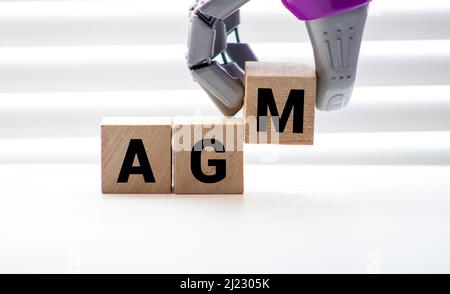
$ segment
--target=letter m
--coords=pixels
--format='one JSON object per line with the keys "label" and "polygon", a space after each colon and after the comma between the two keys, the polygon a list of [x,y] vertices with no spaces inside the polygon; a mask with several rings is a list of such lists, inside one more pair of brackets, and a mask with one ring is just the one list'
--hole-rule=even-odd
{"label": "letter m", "polygon": [[293,114],[293,133],[303,133],[304,105],[304,90],[292,89],[289,94],[288,98],[282,113],[281,117],[280,117],[272,90],[268,88],[259,88],[258,91],[257,118],[257,132],[267,132],[267,123],[268,109],[271,115],[273,123],[277,132],[284,132],[291,113]]}

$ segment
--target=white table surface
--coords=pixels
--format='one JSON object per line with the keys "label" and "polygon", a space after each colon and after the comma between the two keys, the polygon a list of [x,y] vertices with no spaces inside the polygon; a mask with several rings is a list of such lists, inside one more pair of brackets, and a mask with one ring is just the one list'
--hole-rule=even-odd
{"label": "white table surface", "polygon": [[165,195],[143,196],[120,196],[102,195],[100,191],[100,169],[98,164],[1,164],[0,172],[0,272],[5,273],[273,273],[333,273],[450,272],[450,166],[304,165],[245,165],[245,196],[187,196]]}

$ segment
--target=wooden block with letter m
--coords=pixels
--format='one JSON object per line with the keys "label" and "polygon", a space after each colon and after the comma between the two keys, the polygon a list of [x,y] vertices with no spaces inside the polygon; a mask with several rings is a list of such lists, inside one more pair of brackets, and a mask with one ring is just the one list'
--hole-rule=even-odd
{"label": "wooden block with letter m", "polygon": [[245,131],[245,142],[252,144],[279,144],[302,145],[312,145],[314,141],[314,130],[316,87],[316,76],[314,68],[305,64],[285,63],[247,62],[246,67],[246,83],[244,107]]}

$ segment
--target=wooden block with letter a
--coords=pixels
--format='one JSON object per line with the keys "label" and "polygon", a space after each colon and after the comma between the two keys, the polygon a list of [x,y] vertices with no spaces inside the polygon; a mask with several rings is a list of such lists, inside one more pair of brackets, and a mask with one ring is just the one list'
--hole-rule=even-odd
{"label": "wooden block with letter a", "polygon": [[173,126],[173,139],[172,144],[174,152],[174,192],[180,194],[243,194],[243,149],[244,131],[242,119],[224,118],[206,118],[200,119],[190,118],[182,119],[184,118],[174,120]]}
{"label": "wooden block with letter a", "polygon": [[263,143],[278,144],[307,145],[312,145],[314,140],[314,129],[316,86],[316,76],[314,68],[303,64],[285,63],[246,62],[246,83],[244,107],[245,130],[245,142],[259,144]]}
{"label": "wooden block with letter a", "polygon": [[120,193],[143,194],[159,193],[162,194],[171,193],[171,118],[105,118],[102,122],[101,130],[102,144],[102,189],[103,193],[122,194]]}

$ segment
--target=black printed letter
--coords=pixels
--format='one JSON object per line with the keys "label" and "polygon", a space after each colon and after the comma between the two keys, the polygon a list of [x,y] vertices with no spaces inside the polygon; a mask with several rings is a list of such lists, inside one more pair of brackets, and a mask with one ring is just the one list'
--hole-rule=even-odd
{"label": "black printed letter", "polygon": [[224,144],[215,139],[203,139],[197,142],[194,146],[191,153],[191,171],[195,178],[201,182],[206,183],[216,183],[222,180],[226,177],[226,160],[224,159],[220,160],[216,159],[208,159],[208,165],[216,167],[216,171],[214,175],[208,175],[204,174],[201,168],[201,156],[202,150],[206,147],[210,146],[214,146],[214,150],[221,153],[225,152]]}
{"label": "black printed letter", "polygon": [[[120,183],[127,183],[131,174],[140,174],[144,177],[145,183],[155,183],[155,179],[148,159],[144,145],[142,140],[138,139],[131,139],[125,156],[117,182]],[[132,166],[136,155],[139,162],[140,166]]]}
{"label": "black printed letter", "polygon": [[279,126],[274,119],[279,117],[279,113],[275,101],[272,90],[267,88],[260,88],[258,91],[257,120],[257,132],[267,132],[267,122],[268,108],[270,112],[277,132],[284,132],[286,126],[291,112],[293,112],[293,133],[303,133],[304,102],[304,90],[298,90],[294,89],[290,91],[288,98],[281,117],[279,120]]}

